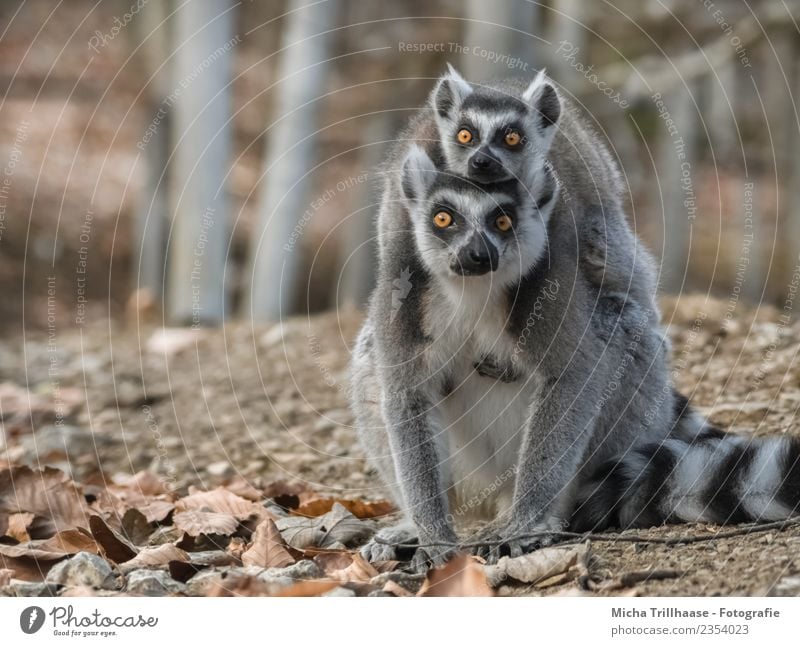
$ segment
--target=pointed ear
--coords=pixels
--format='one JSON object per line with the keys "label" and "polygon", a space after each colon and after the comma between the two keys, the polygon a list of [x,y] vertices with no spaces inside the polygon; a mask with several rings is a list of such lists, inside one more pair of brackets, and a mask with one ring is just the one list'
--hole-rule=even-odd
{"label": "pointed ear", "polygon": [[423,149],[417,145],[413,145],[402,165],[401,183],[402,193],[408,202],[414,202],[425,198],[436,177],[437,170],[433,162]]}
{"label": "pointed ear", "polygon": [[561,102],[555,89],[546,74],[545,70],[542,70],[523,93],[522,98],[534,111],[537,126],[543,133],[557,123],[561,113]]}
{"label": "pointed ear", "polygon": [[461,104],[466,97],[473,91],[468,82],[457,72],[453,66],[448,63],[448,70],[440,79],[431,96],[431,100],[432,106],[435,110],[438,117],[445,119],[449,117]]}

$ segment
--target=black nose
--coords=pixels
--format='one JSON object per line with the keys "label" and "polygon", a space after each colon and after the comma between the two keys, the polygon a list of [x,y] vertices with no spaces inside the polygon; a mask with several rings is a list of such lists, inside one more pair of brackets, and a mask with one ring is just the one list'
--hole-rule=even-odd
{"label": "black nose", "polygon": [[479,233],[474,235],[467,245],[461,249],[455,261],[451,264],[451,268],[454,272],[463,276],[479,276],[497,269],[499,258],[498,250],[489,239]]}
{"label": "black nose", "polygon": [[482,171],[492,169],[498,165],[496,160],[484,153],[479,151],[470,159],[470,165],[472,169]]}
{"label": "black nose", "polygon": [[477,266],[486,265],[488,266],[490,263],[490,255],[488,250],[474,249],[470,249],[468,252],[468,256],[469,260]]}

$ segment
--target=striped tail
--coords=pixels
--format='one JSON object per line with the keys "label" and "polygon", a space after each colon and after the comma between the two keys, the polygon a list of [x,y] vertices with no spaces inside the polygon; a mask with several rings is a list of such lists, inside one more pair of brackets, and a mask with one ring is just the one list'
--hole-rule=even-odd
{"label": "striped tail", "polygon": [[610,527],[647,527],[674,522],[711,522],[720,524],[783,520],[800,513],[800,437],[785,437],[748,438],[718,431],[700,435],[693,440],[671,439],[634,448],[622,458],[606,463],[580,488],[576,507],[570,524],[574,531],[590,531]]}

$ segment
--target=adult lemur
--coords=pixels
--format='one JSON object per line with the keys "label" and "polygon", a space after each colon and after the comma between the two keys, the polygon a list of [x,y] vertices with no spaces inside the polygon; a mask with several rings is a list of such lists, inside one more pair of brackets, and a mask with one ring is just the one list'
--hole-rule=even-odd
{"label": "adult lemur", "polygon": [[[650,525],[672,520],[734,521],[788,518],[800,502],[800,442],[784,438],[753,441],[720,433],[694,412],[669,383],[665,340],[655,316],[653,268],[649,256],[634,252],[636,240],[621,218],[617,173],[607,153],[542,76],[527,87],[513,83],[471,87],[451,72],[433,91],[430,110],[420,112],[400,141],[387,167],[386,188],[380,212],[379,279],[353,357],[352,399],[361,443],[406,516],[403,524],[383,531],[363,551],[372,560],[395,558],[393,543],[419,542],[414,558],[417,566],[444,561],[456,543],[455,520],[477,515],[491,520],[474,540],[487,546],[478,551],[491,560],[503,554],[519,555],[568,523],[577,530],[606,526]],[[470,180],[497,165],[488,185]]]}

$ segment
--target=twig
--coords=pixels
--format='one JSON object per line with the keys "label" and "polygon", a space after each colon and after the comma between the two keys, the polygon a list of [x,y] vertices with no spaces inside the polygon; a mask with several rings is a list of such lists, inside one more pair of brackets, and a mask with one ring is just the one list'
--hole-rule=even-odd
{"label": "twig", "polygon": [[491,541],[456,543],[443,541],[423,544],[413,543],[394,543],[375,537],[375,541],[380,544],[388,545],[398,548],[412,548],[449,547],[462,549],[466,548],[489,547],[501,545],[508,542],[543,537],[555,539],[568,539],[561,542],[562,545],[568,544],[581,543],[587,540],[599,542],[624,542],[662,544],[667,546],[689,544],[708,541],[719,540],[773,530],[781,530],[800,526],[800,519],[794,519],[742,526],[737,529],[706,535],[683,535],[675,537],[651,537],[640,535],[628,535],[581,533],[563,531],[559,532],[539,532],[515,535],[508,538]]}

